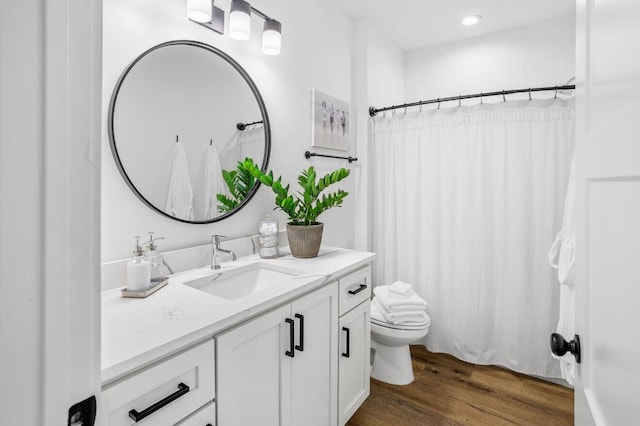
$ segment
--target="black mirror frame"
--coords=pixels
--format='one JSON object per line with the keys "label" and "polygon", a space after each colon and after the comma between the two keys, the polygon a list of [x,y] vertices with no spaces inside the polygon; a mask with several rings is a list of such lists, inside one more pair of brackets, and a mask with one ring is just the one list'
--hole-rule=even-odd
{"label": "black mirror frame", "polygon": [[159,44],[148,49],[131,62],[120,76],[116,84],[109,104],[107,125],[111,151],[118,169],[128,186],[143,203],[154,211],[168,218],[185,223],[196,224],[208,224],[220,221],[229,217],[244,208],[257,192],[261,184],[258,180],[247,196],[234,210],[206,221],[192,221],[178,218],[168,214],[148,201],[139,191],[133,183],[124,168],[119,155],[115,139],[113,118],[119,92],[124,81],[129,73],[138,62],[146,56],[154,51],[167,46],[184,45],[201,48],[217,55],[228,62],[242,76],[249,86],[255,97],[262,115],[263,125],[265,136],[265,145],[264,156],[261,166],[261,170],[266,171],[269,163],[271,146],[271,135],[269,118],[264,101],[255,83],[241,65],[226,53],[212,46],[201,42],[190,40],[176,40]]}

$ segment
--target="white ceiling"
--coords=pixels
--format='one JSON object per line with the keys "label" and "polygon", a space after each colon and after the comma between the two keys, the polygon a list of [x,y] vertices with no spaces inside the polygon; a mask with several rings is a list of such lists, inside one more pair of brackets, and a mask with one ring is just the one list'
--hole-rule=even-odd
{"label": "white ceiling", "polygon": [[[337,7],[356,20],[369,19],[383,29],[392,40],[403,50],[408,50],[498,32],[555,18],[575,14],[575,0],[331,0]],[[464,26],[459,22],[467,15],[481,15],[483,19],[479,24],[472,26]]]}

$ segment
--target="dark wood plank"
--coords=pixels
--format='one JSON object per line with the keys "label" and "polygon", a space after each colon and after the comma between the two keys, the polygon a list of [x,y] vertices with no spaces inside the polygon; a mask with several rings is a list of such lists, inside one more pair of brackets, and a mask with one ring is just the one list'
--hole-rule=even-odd
{"label": "dark wood plank", "polygon": [[347,424],[351,426],[499,425],[573,425],[573,391],[568,388],[494,366],[483,366],[466,363],[446,354],[429,353],[423,346],[412,346],[411,351],[416,380],[409,386],[396,386],[372,380],[370,396]]}

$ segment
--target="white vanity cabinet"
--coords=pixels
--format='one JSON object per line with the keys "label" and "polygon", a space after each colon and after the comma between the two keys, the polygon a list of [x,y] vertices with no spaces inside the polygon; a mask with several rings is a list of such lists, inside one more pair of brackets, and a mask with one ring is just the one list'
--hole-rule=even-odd
{"label": "white vanity cabinet", "polygon": [[216,337],[217,350],[216,365],[218,390],[216,399],[218,424],[225,426],[259,425],[264,426],[333,425],[337,424],[337,368],[338,324],[338,283],[334,282],[255,319],[246,322]]}
{"label": "white vanity cabinet", "polygon": [[211,404],[215,397],[215,380],[214,369],[215,345],[213,338],[159,362],[119,381],[103,388],[100,409],[99,425],[114,426],[149,425],[157,426],[174,425],[207,404]]}
{"label": "white vanity cabinet", "polygon": [[371,267],[367,266],[352,273],[339,280],[339,305],[340,317],[339,322],[340,338],[339,349],[340,353],[338,370],[339,376],[338,399],[338,420],[340,426],[345,424],[370,394],[370,309],[371,287]]}

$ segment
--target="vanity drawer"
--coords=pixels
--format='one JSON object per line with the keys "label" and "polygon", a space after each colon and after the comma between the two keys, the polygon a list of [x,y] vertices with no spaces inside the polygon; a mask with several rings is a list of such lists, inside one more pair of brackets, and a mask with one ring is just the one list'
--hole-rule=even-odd
{"label": "vanity drawer", "polygon": [[215,408],[215,404],[216,403],[212,402],[191,415],[187,418],[180,422],[177,426],[215,426],[215,421],[216,415]]}
{"label": "vanity drawer", "polygon": [[[215,395],[215,379],[214,375],[215,355],[215,343],[212,339],[165,360],[103,389],[101,417],[104,423],[112,426],[151,425],[155,426],[174,425],[179,421],[214,399]],[[137,423],[133,418],[138,417]]]}
{"label": "vanity drawer", "polygon": [[344,277],[339,280],[339,315],[341,316],[364,301],[368,301],[371,297],[371,265],[366,266]]}

